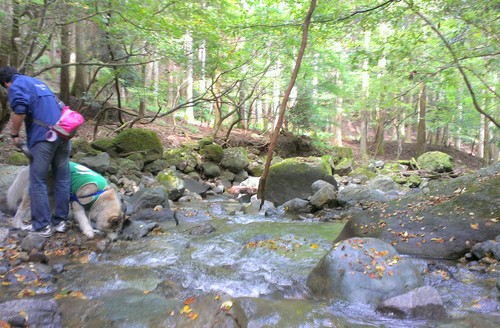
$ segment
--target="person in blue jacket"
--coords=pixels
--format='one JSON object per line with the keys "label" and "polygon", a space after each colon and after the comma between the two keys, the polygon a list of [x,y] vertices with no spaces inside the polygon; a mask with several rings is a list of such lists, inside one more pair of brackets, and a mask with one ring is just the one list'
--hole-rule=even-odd
{"label": "person in blue jacket", "polygon": [[[11,136],[14,145],[20,146],[19,132],[24,121],[27,138],[27,146],[31,154],[29,174],[29,192],[31,200],[31,224],[24,225],[22,229],[46,238],[51,236],[54,230],[58,232],[64,232],[68,229],[67,220],[69,209],[70,185],[69,158],[71,147],[70,141],[57,138],[51,142],[47,140],[49,130],[47,126],[55,124],[62,114],[57,98],[46,84],[40,80],[32,77],[20,74],[13,66],[0,67],[0,85],[8,90],[8,102],[12,110],[11,119]],[[47,175],[50,169],[54,177],[54,190],[55,202],[53,211],[50,207],[48,194]],[[36,120],[44,123],[47,125],[36,124]]]}

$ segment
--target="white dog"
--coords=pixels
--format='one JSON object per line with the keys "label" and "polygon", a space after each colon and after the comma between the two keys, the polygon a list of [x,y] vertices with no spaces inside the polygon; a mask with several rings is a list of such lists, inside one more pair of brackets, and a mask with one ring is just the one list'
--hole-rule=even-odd
{"label": "white dog", "polygon": [[[89,238],[94,238],[94,231],[90,222],[95,222],[97,230],[105,232],[110,240],[115,240],[122,227],[125,216],[125,207],[120,196],[107,182],[104,177],[82,165],[70,162],[70,167],[72,190],[70,205],[70,211],[69,218],[73,217],[78,223],[83,234]],[[30,198],[28,190],[29,180],[29,166],[21,170],[8,190],[7,195],[7,203],[10,210],[17,212],[12,220],[14,226],[20,228],[23,222],[29,221],[31,217],[30,204]],[[48,177],[49,191],[49,198],[53,201],[50,187],[52,179],[50,173]]]}

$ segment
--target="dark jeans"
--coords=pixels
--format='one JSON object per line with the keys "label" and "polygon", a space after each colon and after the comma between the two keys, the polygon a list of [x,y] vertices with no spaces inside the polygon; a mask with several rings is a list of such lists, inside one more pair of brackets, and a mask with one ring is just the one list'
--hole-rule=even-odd
{"label": "dark jeans", "polygon": [[[69,209],[70,187],[69,158],[71,147],[71,143],[60,138],[53,142],[43,141],[35,143],[31,149],[32,159],[30,162],[29,192],[31,201],[31,222],[35,231],[37,231],[51,224],[55,225],[62,221],[67,219]],[[50,169],[53,177],[54,183],[52,187],[54,192],[54,208],[52,212],[50,207],[48,194],[47,175]]]}

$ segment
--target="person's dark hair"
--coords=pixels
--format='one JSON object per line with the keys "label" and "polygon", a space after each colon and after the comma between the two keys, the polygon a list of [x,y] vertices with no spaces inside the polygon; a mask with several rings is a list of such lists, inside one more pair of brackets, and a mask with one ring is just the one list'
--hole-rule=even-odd
{"label": "person's dark hair", "polygon": [[6,66],[4,67],[0,67],[0,85],[3,87],[5,87],[5,83],[13,81],[12,80],[12,76],[16,74],[20,74],[16,68],[11,66]]}

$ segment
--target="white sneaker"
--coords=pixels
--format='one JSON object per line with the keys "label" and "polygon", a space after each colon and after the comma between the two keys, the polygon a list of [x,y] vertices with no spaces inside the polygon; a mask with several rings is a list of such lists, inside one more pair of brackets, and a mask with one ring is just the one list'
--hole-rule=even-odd
{"label": "white sneaker", "polygon": [[44,238],[48,238],[52,236],[53,232],[51,226],[49,225],[44,228],[40,229],[42,230],[35,231],[31,223],[26,225],[21,226],[21,230],[26,231],[30,234],[35,234],[40,236]]}
{"label": "white sneaker", "polygon": [[61,233],[62,233],[66,232],[69,228],[67,221],[61,221],[60,223],[55,226],[54,227],[55,231]]}

